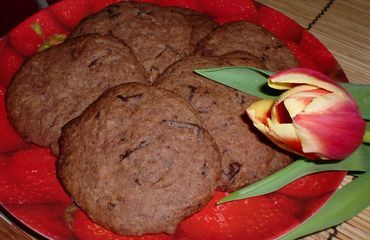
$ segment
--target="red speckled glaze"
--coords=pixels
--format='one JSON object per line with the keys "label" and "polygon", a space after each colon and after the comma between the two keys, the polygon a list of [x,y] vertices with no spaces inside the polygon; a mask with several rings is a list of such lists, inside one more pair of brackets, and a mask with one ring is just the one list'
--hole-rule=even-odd
{"label": "red speckled glaze", "polygon": [[[277,192],[257,197],[216,206],[215,202],[227,194],[222,192],[215,192],[214,197],[206,207],[196,214],[184,220],[179,226],[174,235],[159,234],[136,237],[119,236],[92,222],[82,211],[71,206],[72,201],[64,191],[57,179],[55,165],[56,158],[50,155],[50,150],[24,143],[11,126],[7,118],[4,101],[5,91],[13,75],[26,57],[35,53],[43,41],[55,34],[68,34],[82,18],[118,0],[65,0],[33,15],[0,39],[0,203],[15,218],[33,230],[50,239],[76,239],[96,240],[100,239],[137,240],[163,240],[176,239],[180,240],[255,239],[273,239],[285,233],[309,217],[325,203],[339,185],[346,173],[342,172],[327,172],[310,175],[295,181]],[[182,6],[206,13],[222,24],[231,21],[244,20],[259,24],[270,31],[287,44],[300,62],[302,66],[315,69],[341,80],[346,79],[337,63],[331,54],[315,37],[293,21],[275,10],[250,0],[188,0],[184,1],[174,0],[141,0],[141,2],[152,2],[166,6]],[[43,35],[37,34],[30,26],[36,22],[42,27]]]}

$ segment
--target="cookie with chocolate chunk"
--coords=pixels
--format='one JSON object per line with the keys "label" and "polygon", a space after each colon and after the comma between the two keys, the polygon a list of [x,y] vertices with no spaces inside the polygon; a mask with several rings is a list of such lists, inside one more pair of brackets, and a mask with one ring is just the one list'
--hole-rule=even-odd
{"label": "cookie with chocolate chunk", "polygon": [[202,15],[190,10],[182,9],[161,7],[157,5],[146,3],[126,2],[122,2],[117,4],[109,6],[101,11],[84,19],[71,34],[71,37],[82,35],[89,33],[109,33],[122,40],[130,47],[139,61],[144,66],[152,81],[170,65],[175,62],[192,53],[198,41],[210,32],[216,26],[215,22],[205,15]]}
{"label": "cookie with chocolate chunk", "polygon": [[96,34],[90,34],[78,38],[70,39],[59,45],[34,55],[25,62],[15,76],[8,89],[6,99],[8,114],[10,121],[20,135],[27,141],[46,147],[51,146],[54,154],[58,155],[58,141],[62,126],[78,115],[101,94],[106,90],[122,83],[135,81],[144,83],[148,82],[144,69],[138,62],[128,47],[121,41],[109,35],[103,36]]}
{"label": "cookie with chocolate chunk", "polygon": [[198,52],[205,56],[218,56],[238,50],[239,51],[244,51],[255,56],[265,63],[266,69],[273,71],[280,71],[289,68],[298,67],[299,63],[294,56],[286,46],[272,34],[260,26],[244,21],[237,22],[230,22],[218,27],[210,34],[199,43]]}
{"label": "cookie with chocolate chunk", "polygon": [[291,163],[291,158],[278,150],[266,139],[259,135],[248,119],[245,112],[249,105],[257,99],[247,94],[243,93],[202,77],[193,72],[194,69],[201,69],[235,65],[247,65],[260,68],[265,68],[264,64],[257,58],[242,52],[235,52],[219,57],[213,57],[195,56],[186,58],[176,63],[170,67],[155,81],[154,85],[160,87],[176,92],[186,99],[198,112],[204,121],[205,127],[213,137],[220,151],[222,164],[221,178],[218,183],[218,189],[225,191],[234,191],[240,188],[253,183],[267,176]]}
{"label": "cookie with chocolate chunk", "polygon": [[115,232],[125,235],[138,235],[164,232],[173,233],[178,223],[201,208],[210,200],[220,173],[220,157],[219,152],[212,138],[204,127],[199,115],[182,97],[167,90],[136,83],[126,83],[107,91],[85,110],[83,114],[66,125],[63,129],[61,140],[61,153],[58,165],[58,174],[63,184],[75,201],[94,221]]}

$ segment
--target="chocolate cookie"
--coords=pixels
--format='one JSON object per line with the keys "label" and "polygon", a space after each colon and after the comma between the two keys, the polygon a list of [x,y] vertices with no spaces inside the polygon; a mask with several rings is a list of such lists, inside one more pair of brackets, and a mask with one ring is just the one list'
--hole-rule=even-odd
{"label": "chocolate cookie", "polygon": [[247,52],[257,57],[263,61],[266,66],[266,68],[272,71],[280,71],[289,68],[298,67],[298,62],[288,48],[272,34],[260,26],[243,21],[231,22],[218,27],[210,34],[199,43],[198,52],[205,56],[217,56],[238,50]]}
{"label": "chocolate cookie", "polygon": [[109,33],[122,40],[130,47],[140,63],[142,63],[150,77],[151,82],[170,65],[175,62],[192,53],[196,44],[202,37],[206,35],[215,27],[215,23],[208,17],[189,10],[163,7],[146,3],[122,2],[115,5],[111,5],[99,12],[83,20],[76,29],[72,32],[71,37],[82,35],[88,33]]}
{"label": "chocolate cookie", "polygon": [[257,133],[246,115],[245,110],[256,98],[249,95],[204,78],[194,73],[193,69],[209,68],[234,65],[233,63],[252,66],[260,68],[264,68],[263,63],[259,62],[258,59],[252,56],[248,59],[248,55],[240,53],[233,53],[235,54],[218,57],[209,57],[195,56],[186,58],[176,63],[170,67],[155,81],[154,85],[160,87],[171,90],[178,93],[188,101],[198,112],[204,121],[205,127],[213,137],[218,147],[221,154],[222,166],[221,178],[218,184],[218,189],[225,191],[234,191],[259,180],[288,165],[291,161],[290,157],[280,152],[272,146],[270,142]]}
{"label": "chocolate cookie", "polygon": [[95,34],[92,34],[67,40],[63,44],[56,46],[32,56],[25,62],[17,73],[8,89],[6,99],[8,115],[12,124],[21,136],[27,141],[46,147],[51,146],[54,154],[58,154],[58,141],[62,126],[67,122],[77,116],[105,90],[122,83],[135,81],[147,83],[144,69],[137,61],[127,46],[119,40],[111,36],[102,36]]}
{"label": "chocolate cookie", "polygon": [[212,138],[204,128],[200,117],[190,105],[183,98],[167,90],[135,83],[127,83],[114,88],[104,93],[77,118],[68,123],[63,129],[60,143],[61,151],[58,167],[58,173],[62,182],[77,204],[97,223],[120,234],[129,235],[138,235],[164,232],[173,233],[177,224],[184,218],[194,213],[206,204],[211,197],[220,173],[220,155]]}
{"label": "chocolate cookie", "polygon": [[175,7],[170,7],[167,9],[169,9],[178,13],[182,14],[188,22],[192,25],[191,42],[192,46],[195,48],[200,40],[201,40],[205,37],[214,29],[219,25],[214,21],[207,15],[196,12],[192,10],[183,8]]}

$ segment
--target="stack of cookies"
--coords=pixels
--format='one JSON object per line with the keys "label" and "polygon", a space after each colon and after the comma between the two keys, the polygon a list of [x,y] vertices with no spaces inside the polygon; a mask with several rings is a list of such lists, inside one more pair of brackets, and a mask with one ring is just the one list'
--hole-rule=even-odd
{"label": "stack of cookies", "polygon": [[62,183],[77,205],[87,213],[91,219],[114,232],[125,235],[138,235],[164,232],[173,233],[178,223],[199,210],[211,199],[214,190],[233,191],[255,182],[288,165],[292,158],[274,148],[250,126],[244,111],[256,98],[249,95],[208,80],[194,73],[193,69],[228,66],[245,65],[276,71],[298,66],[298,62],[283,43],[261,27],[247,22],[234,22],[218,26],[210,17],[186,9],[170,7],[162,7],[145,3],[123,2],[108,7],[82,21],[64,43],[34,55],[25,62],[14,78],[8,90],[6,101],[11,122],[20,135],[27,141],[45,147],[51,147],[53,154],[59,156],[58,174]]}

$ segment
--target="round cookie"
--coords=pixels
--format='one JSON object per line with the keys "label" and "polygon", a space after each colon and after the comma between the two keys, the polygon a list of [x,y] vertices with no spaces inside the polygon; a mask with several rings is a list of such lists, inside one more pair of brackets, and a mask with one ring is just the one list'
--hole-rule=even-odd
{"label": "round cookie", "polygon": [[237,22],[231,22],[218,27],[199,43],[198,50],[199,53],[205,56],[217,56],[238,50],[247,52],[259,58],[265,64],[267,69],[273,71],[279,71],[299,66],[298,62],[294,56],[286,46],[272,34],[260,26],[244,21]]}
{"label": "round cookie", "polygon": [[205,127],[214,139],[220,151],[222,165],[221,178],[218,183],[218,189],[224,191],[234,191],[259,180],[288,165],[291,161],[290,157],[280,152],[272,146],[273,144],[258,134],[250,123],[244,111],[256,98],[247,94],[238,91],[204,78],[194,73],[193,69],[209,68],[233,65],[235,63],[238,65],[248,65],[264,69],[264,65],[251,55],[248,61],[248,55],[237,52],[230,55],[215,57],[194,56],[186,58],[176,63],[170,67],[155,81],[154,85],[176,92],[186,99],[198,112],[204,121]]}
{"label": "round cookie", "polygon": [[10,121],[20,135],[27,141],[46,147],[51,146],[54,154],[58,155],[58,141],[62,126],[78,115],[104,91],[122,83],[135,81],[144,83],[148,82],[145,72],[127,46],[119,40],[109,35],[103,36],[96,34],[92,34],[76,38],[70,39],[59,45],[34,55],[25,62],[15,76],[8,89],[6,99],[8,114]]}
{"label": "round cookie", "polygon": [[168,7],[168,9],[172,9],[171,10],[176,12],[182,14],[192,26],[191,41],[192,46],[195,48],[200,40],[201,40],[205,37],[214,29],[219,25],[211,18],[207,15],[199,13],[189,9],[177,7]]}
{"label": "round cookie", "polygon": [[136,83],[127,83],[116,87],[106,92],[92,104],[77,118],[68,123],[63,129],[60,143],[61,153],[58,164],[58,174],[67,191],[71,194],[76,203],[95,221],[105,227],[123,235],[138,235],[164,232],[173,233],[178,223],[184,218],[196,212],[210,200],[220,173],[220,155],[212,138],[204,128],[200,117],[190,105],[178,95],[166,90]]}
{"label": "round cookie", "polygon": [[189,10],[162,7],[147,3],[123,2],[109,6],[101,11],[84,19],[71,34],[71,37],[82,35],[88,33],[109,33],[122,40],[130,47],[140,63],[143,65],[150,77],[151,82],[170,65],[175,62],[192,53],[198,40],[206,35],[215,27],[215,23],[208,17]]}

